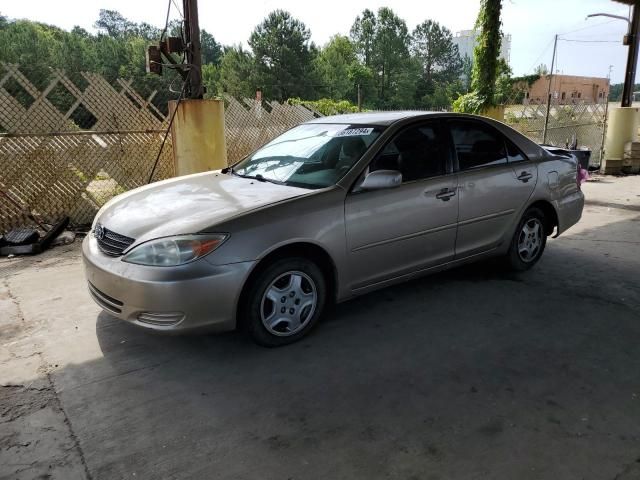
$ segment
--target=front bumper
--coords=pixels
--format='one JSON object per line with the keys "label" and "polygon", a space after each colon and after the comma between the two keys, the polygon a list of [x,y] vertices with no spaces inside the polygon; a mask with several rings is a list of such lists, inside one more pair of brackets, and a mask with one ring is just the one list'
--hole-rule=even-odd
{"label": "front bumper", "polygon": [[235,329],[236,308],[242,288],[254,262],[243,262],[225,265],[214,265],[204,258],[185,265],[174,267],[151,267],[125,263],[118,257],[110,257],[101,252],[94,237],[89,234],[83,242],[83,259],[91,296],[100,307],[111,315],[136,325],[153,330],[169,332],[206,331],[222,331]]}

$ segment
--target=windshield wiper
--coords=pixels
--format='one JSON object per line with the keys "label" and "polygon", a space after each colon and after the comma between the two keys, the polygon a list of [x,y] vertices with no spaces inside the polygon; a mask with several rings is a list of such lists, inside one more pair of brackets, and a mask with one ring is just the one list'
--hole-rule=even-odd
{"label": "windshield wiper", "polygon": [[261,182],[267,182],[276,184],[281,185],[285,185],[286,183],[284,182],[269,178],[265,177],[261,174],[257,174],[254,176],[252,175],[240,174],[234,171],[232,171],[233,174],[240,177],[249,179],[253,179],[257,180]]}
{"label": "windshield wiper", "polygon": [[265,177],[261,174],[256,174],[254,178],[258,180],[258,181],[265,182],[273,183],[279,185],[285,185],[286,183],[287,182],[280,181],[270,178]]}

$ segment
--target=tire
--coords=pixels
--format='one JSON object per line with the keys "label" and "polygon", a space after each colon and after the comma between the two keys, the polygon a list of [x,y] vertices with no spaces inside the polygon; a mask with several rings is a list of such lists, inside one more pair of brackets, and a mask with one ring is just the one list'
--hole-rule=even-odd
{"label": "tire", "polygon": [[320,317],[326,303],[326,282],[322,272],[316,264],[304,258],[286,258],[275,261],[260,272],[248,285],[243,299],[241,323],[244,329],[257,344],[268,347],[278,347],[298,341],[310,332]]}
{"label": "tire", "polygon": [[534,207],[527,210],[523,215],[514,234],[507,254],[505,258],[507,266],[511,269],[517,271],[525,271],[531,268],[538,262],[544,251],[547,239],[547,234],[546,230],[547,220],[543,212],[539,209]]}

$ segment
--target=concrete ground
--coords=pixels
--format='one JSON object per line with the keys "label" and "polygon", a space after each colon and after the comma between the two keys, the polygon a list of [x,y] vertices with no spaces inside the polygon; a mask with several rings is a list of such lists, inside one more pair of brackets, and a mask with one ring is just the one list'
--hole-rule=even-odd
{"label": "concrete ground", "polygon": [[13,479],[163,479],[204,478],[227,479],[640,479],[640,177],[602,177],[583,186],[588,200],[582,222],[558,239],[550,240],[544,257],[532,271],[518,275],[502,272],[490,263],[474,265],[380,291],[336,307],[307,339],[286,348],[264,350],[235,333],[218,336],[166,337],[148,334],[100,312],[87,295],[77,245],[54,249],[36,258],[3,260],[0,271],[0,478]]}

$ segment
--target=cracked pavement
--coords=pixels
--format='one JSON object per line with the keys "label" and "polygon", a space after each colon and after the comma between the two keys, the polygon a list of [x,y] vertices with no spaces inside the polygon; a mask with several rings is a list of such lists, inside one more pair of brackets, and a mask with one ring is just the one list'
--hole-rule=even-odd
{"label": "cracked pavement", "polygon": [[334,308],[312,335],[295,345],[273,350],[259,348],[235,333],[216,336],[163,337],[138,330],[99,311],[86,291],[77,242],[36,257],[0,260],[0,479],[107,479],[132,478],[301,479],[354,478],[373,479],[640,479],[640,177],[599,177],[583,186],[587,201],[582,222],[557,239],[551,239],[540,263],[531,271],[517,275],[499,270],[491,261],[461,268],[369,294]]}

